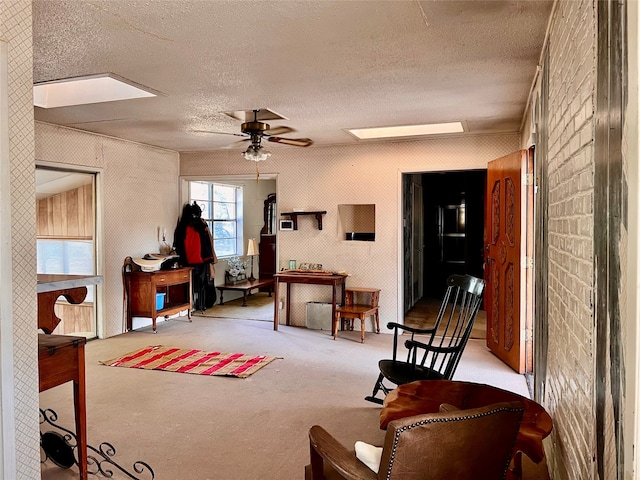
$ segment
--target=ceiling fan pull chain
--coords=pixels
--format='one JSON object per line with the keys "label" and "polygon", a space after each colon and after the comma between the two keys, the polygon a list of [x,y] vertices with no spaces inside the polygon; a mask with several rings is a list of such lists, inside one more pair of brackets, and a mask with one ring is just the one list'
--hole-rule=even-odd
{"label": "ceiling fan pull chain", "polygon": [[255,162],[256,170],[256,183],[259,183],[259,175],[258,162]]}

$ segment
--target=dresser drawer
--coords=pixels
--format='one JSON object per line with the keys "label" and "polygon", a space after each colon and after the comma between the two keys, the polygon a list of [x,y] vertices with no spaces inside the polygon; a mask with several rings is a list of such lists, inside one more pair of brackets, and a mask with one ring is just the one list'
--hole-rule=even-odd
{"label": "dresser drawer", "polygon": [[184,283],[189,281],[190,277],[190,271],[160,271],[155,274],[155,281],[157,285],[164,285],[178,283]]}

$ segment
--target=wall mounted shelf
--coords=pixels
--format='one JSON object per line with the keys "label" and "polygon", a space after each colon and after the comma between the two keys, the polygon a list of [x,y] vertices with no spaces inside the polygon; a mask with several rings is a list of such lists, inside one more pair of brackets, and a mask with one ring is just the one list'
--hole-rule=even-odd
{"label": "wall mounted shelf", "polygon": [[319,230],[322,230],[322,217],[327,211],[311,211],[309,212],[291,212],[281,213],[282,216],[286,216],[290,217],[293,223],[293,230],[297,230],[297,222],[298,216],[309,215],[314,215],[317,221]]}

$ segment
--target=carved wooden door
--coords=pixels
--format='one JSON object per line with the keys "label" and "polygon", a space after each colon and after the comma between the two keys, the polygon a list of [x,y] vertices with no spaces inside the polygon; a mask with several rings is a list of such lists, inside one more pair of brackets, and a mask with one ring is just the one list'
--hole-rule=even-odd
{"label": "carved wooden door", "polygon": [[527,151],[519,151],[489,162],[487,174],[487,201],[485,211],[485,269],[484,273],[486,285],[484,303],[487,314],[487,326],[486,335],[487,345],[494,354],[518,373],[524,373],[526,366],[526,327],[521,308],[521,270],[522,265],[521,232],[526,229],[527,217],[522,210],[522,195],[527,192],[522,190],[523,173],[527,173]]}

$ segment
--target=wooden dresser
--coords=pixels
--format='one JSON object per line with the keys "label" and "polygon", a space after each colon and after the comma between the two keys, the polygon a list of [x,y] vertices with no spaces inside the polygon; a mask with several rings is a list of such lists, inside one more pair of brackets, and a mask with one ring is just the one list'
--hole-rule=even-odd
{"label": "wooden dresser", "polygon": [[261,235],[259,246],[259,277],[262,279],[272,279],[274,274],[276,273],[276,234],[271,234],[269,235]]}
{"label": "wooden dresser", "polygon": [[[186,267],[170,270],[162,270],[151,272],[145,272],[136,270],[124,273],[127,298],[127,311],[126,318],[128,331],[132,329],[132,317],[144,317],[151,318],[153,331],[156,332],[156,319],[160,316],[166,317],[187,310],[189,319],[191,319],[192,302],[191,267]],[[157,303],[157,294],[164,294],[163,305],[159,309]]]}

